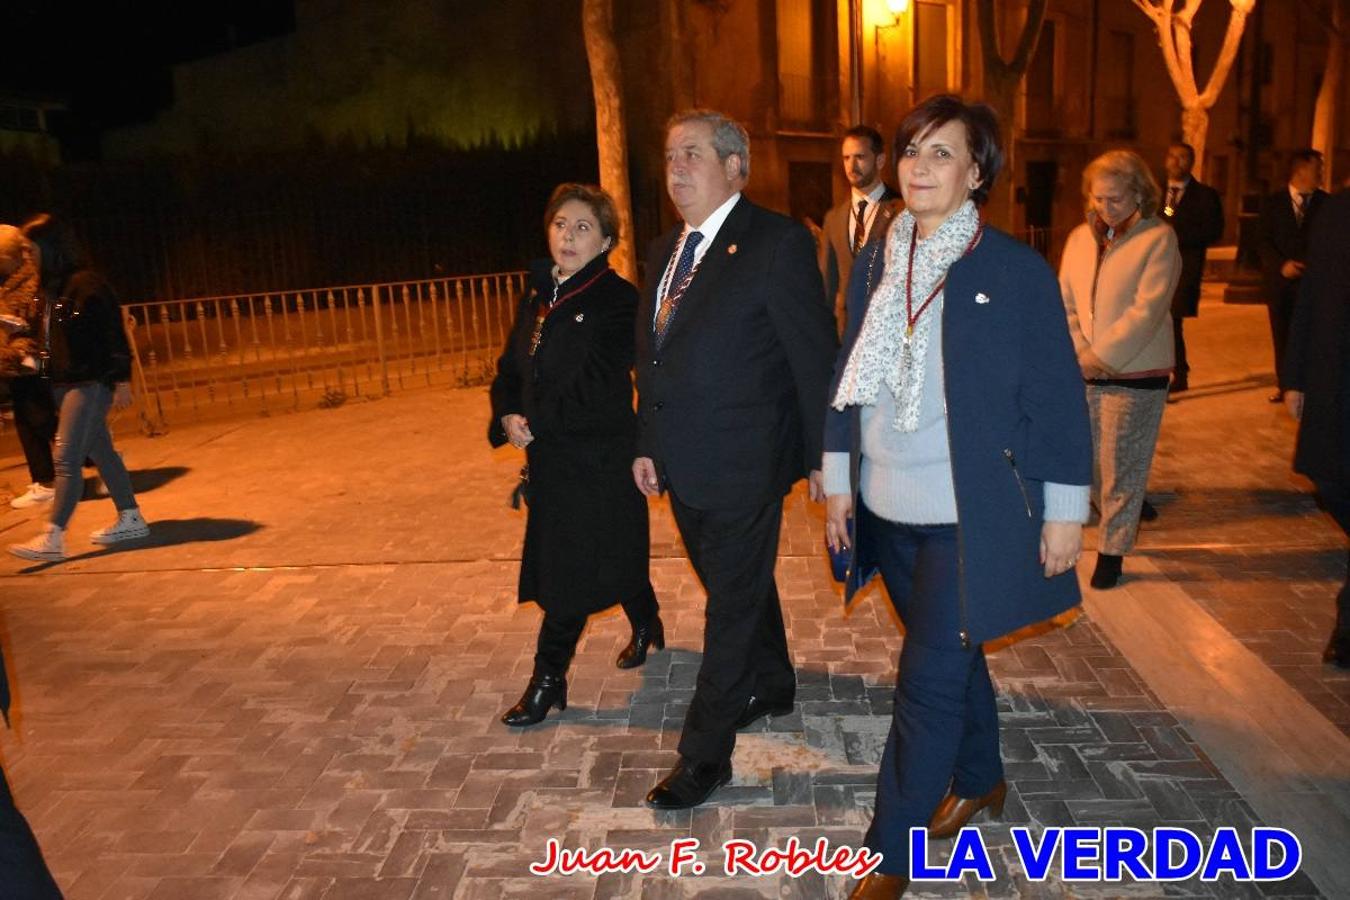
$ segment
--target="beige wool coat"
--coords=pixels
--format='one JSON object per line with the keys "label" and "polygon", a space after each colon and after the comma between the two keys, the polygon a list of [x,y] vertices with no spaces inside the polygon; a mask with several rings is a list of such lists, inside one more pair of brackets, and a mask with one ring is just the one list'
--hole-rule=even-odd
{"label": "beige wool coat", "polygon": [[1098,257],[1098,245],[1091,220],[1075,228],[1068,238],[1061,261],[1059,279],[1071,334],[1080,366],[1102,369],[1111,377],[1142,377],[1168,374],[1174,366],[1174,342],[1171,324],[1171,300],[1180,275],[1181,262],[1175,230],[1156,217],[1142,218]]}

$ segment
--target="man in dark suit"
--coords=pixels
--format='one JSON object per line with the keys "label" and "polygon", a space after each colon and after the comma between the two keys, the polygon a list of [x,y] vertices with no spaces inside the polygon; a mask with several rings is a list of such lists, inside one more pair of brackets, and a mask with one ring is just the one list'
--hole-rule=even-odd
{"label": "man in dark suit", "polygon": [[1222,203],[1217,191],[1193,178],[1191,174],[1195,159],[1194,149],[1189,144],[1178,142],[1169,146],[1164,165],[1167,179],[1162,216],[1176,231],[1182,263],[1181,273],[1172,300],[1171,310],[1174,328],[1175,366],[1170,391],[1175,394],[1187,390],[1189,369],[1183,334],[1184,318],[1197,316],[1207,248],[1222,237],[1224,226]]}
{"label": "man in dark suit", "polygon": [[741,126],[718,112],[696,110],[676,115],[668,125],[666,147],[666,188],[684,223],[653,243],[637,321],[638,455],[632,468],[638,489],[651,498],[667,488],[682,540],[707,594],[703,659],[679,744],[680,763],[647,795],[648,804],[665,810],[697,806],[729,780],[736,731],[766,715],[785,715],[793,710],[795,682],[774,575],[783,499],[794,483],[809,472],[812,499],[823,499],[820,472],[825,404],[837,344],[810,236],[803,226],[751,203],[740,194],[749,174],[749,139]]}
{"label": "man in dark suit", "polygon": [[[1265,198],[1258,219],[1259,251],[1265,284],[1277,375],[1283,371],[1283,360],[1303,273],[1308,231],[1327,195],[1320,189],[1323,167],[1322,156],[1317,150],[1305,149],[1295,153],[1291,159],[1287,186]],[[1281,402],[1284,393],[1279,389],[1269,397],[1271,402]]]}
{"label": "man in dark suit", "polygon": [[844,171],[851,188],[849,198],[826,213],[823,225],[819,261],[827,297],[833,309],[838,333],[842,334],[845,318],[844,303],[853,261],[862,247],[884,235],[892,219],[903,207],[898,194],[885,184],[882,177],[886,162],[883,137],[874,129],[860,124],[845,132],[841,150]]}
{"label": "man in dark suit", "polygon": [[[1306,262],[1307,266],[1279,379],[1286,405],[1299,424],[1294,469],[1312,480],[1325,508],[1345,532],[1350,535],[1350,402],[1346,395],[1350,385],[1350,256],[1345,251],[1345,235],[1350,232],[1350,191],[1342,191],[1325,201],[1309,234]],[[1322,659],[1341,668],[1350,668],[1350,571],[1338,595],[1336,620]]]}

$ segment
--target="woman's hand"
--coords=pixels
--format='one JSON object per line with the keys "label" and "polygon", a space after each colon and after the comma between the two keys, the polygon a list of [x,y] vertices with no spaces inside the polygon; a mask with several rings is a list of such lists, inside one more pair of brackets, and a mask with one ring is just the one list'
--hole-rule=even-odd
{"label": "woman's hand", "polygon": [[852,496],[846,493],[826,496],[826,517],[825,534],[828,547],[834,552],[849,549],[851,545],[848,533],[847,521],[852,512]]}
{"label": "woman's hand", "polygon": [[1296,421],[1300,421],[1303,415],[1304,401],[1304,395],[1303,391],[1287,390],[1283,394],[1283,402],[1290,416]]}
{"label": "woman's hand", "polygon": [[501,418],[502,425],[512,446],[519,448],[523,448],[533,441],[533,436],[528,426],[527,418],[519,414],[507,414]]}
{"label": "woman's hand", "polygon": [[130,383],[128,382],[120,382],[114,385],[112,404],[113,408],[119,410],[125,409],[132,405],[134,398]]}
{"label": "woman's hand", "polygon": [[1044,567],[1044,575],[1048,578],[1064,573],[1076,566],[1082,547],[1082,524],[1074,522],[1044,522],[1040,543],[1040,561]]}

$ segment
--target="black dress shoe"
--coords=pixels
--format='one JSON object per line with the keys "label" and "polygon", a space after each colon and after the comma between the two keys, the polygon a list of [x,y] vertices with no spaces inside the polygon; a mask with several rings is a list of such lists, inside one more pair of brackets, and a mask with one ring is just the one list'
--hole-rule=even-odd
{"label": "black dress shoe", "polygon": [[1122,572],[1123,560],[1122,556],[1099,553],[1096,566],[1090,581],[1091,587],[1098,590],[1105,590],[1113,588],[1118,584]]}
{"label": "black dress shoe", "polygon": [[672,771],[647,794],[646,802],[655,809],[674,810],[696,807],[706,801],[716,789],[730,781],[732,776],[730,761],[718,763],[695,763],[682,758]]}
{"label": "black dress shoe", "polygon": [[1151,522],[1157,520],[1159,516],[1157,509],[1145,498],[1142,505],[1140,515],[1140,520],[1144,522]]}
{"label": "black dress shoe", "polygon": [[763,699],[753,695],[749,699],[735,726],[737,730],[745,728],[766,715],[775,717],[790,714],[793,710],[793,704],[792,700],[775,702]]}
{"label": "black dress shoe", "polygon": [[650,646],[660,651],[665,648],[664,626],[658,615],[651,624],[641,628],[634,628],[630,642],[619,654],[615,664],[619,669],[628,669],[640,666],[645,662]]}
{"label": "black dress shoe", "polygon": [[1323,662],[1332,664],[1341,669],[1350,669],[1350,632],[1339,634],[1333,633],[1323,653]]}
{"label": "black dress shoe", "polygon": [[501,721],[508,726],[521,727],[535,724],[543,720],[551,708],[555,706],[561,711],[566,709],[567,701],[567,684],[565,676],[545,675],[533,675],[519,702],[501,717]]}

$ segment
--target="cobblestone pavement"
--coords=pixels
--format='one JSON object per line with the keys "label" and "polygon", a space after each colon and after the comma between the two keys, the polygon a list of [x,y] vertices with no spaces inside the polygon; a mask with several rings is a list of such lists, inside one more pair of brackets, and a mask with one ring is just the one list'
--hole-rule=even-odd
{"label": "cobblestone pavement", "polygon": [[[15,728],[0,743],[15,792],[71,900],[426,898],[829,898],[848,890],[844,876],[723,876],[719,848],[733,837],[781,847],[791,837],[858,846],[870,814],[876,765],[888,723],[898,630],[879,591],[844,616],[820,554],[820,513],[797,492],[789,499],[778,578],[800,683],[795,713],[755,726],[738,742],[734,782],[697,811],[654,813],[641,798],[670,765],[701,654],[701,595],[663,504],[653,508],[653,574],[671,644],[637,671],[617,671],[612,658],[628,636],[617,611],[592,621],[570,676],[569,708],[532,729],[510,730],[496,720],[525,686],[539,612],[512,602],[523,517],[504,506],[519,457],[485,449],[482,390],[411,393],[343,407],[121,440],[155,533],[146,543],[109,552],[82,539],[112,513],[107,499],[83,503],[73,522],[72,561],[53,567],[0,559],[0,622],[17,684]],[[1207,306],[1194,332],[1197,390],[1170,410],[1154,485],[1163,517],[1142,536],[1141,551],[1344,729],[1347,682],[1316,664],[1345,550],[1286,470],[1290,429],[1263,400],[1257,309]],[[1307,875],[1268,885],[1210,882],[1089,884],[1028,881],[1013,850],[1010,827],[1112,824],[1244,829],[1259,822],[1251,807],[1091,620],[993,653],[1011,795],[1001,823],[980,823],[996,869],[996,881],[917,885],[914,897],[1321,896]],[[667,849],[674,838],[699,838],[707,874],[534,877],[527,870],[554,837],[569,847]],[[0,543],[26,538],[38,527],[35,514],[0,512]],[[21,468],[0,469],[0,487],[25,482]]]}

